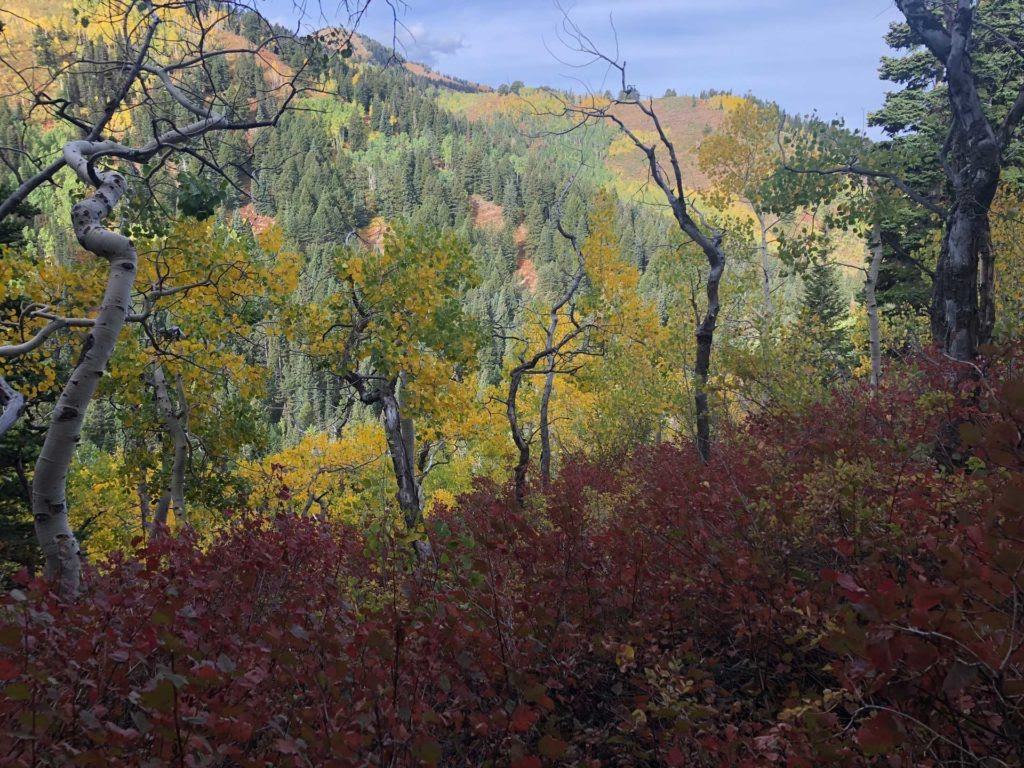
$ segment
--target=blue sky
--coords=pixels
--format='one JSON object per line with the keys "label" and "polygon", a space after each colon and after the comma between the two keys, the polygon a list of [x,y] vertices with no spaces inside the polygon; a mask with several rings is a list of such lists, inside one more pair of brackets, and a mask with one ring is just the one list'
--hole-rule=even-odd
{"label": "blue sky", "polygon": [[[644,93],[660,94],[670,87],[685,95],[712,88],[752,94],[778,102],[786,111],[844,117],[851,128],[864,127],[865,114],[880,106],[887,85],[877,78],[878,58],[887,51],[882,37],[898,14],[891,0],[574,0],[563,0],[576,23],[604,47],[615,49],[609,18],[613,18],[622,57],[628,61],[629,80]],[[555,35],[561,16],[552,0],[406,0],[399,37],[406,56],[446,73],[494,86],[513,80],[583,90],[576,77],[595,89],[616,88],[599,66],[577,71],[554,58],[572,58]],[[392,36],[390,11],[382,0],[375,0],[360,30],[386,43]],[[290,0],[272,0],[274,20],[294,20]]]}

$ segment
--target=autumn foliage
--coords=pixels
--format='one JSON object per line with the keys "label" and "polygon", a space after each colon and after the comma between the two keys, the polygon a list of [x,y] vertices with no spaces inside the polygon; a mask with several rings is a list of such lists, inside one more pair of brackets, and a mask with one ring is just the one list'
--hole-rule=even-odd
{"label": "autumn foliage", "polygon": [[567,462],[559,478],[520,513],[504,489],[486,484],[428,520],[436,563],[417,564],[403,535],[286,515],[258,523],[240,511],[209,547],[170,536],[94,569],[80,602],[68,607],[27,579],[0,606],[0,760],[4,765],[205,766],[705,766],[1022,765],[1024,752],[1024,390],[1018,353],[1000,353],[977,371],[921,357],[873,393],[866,388],[843,392],[805,413],[773,413],[723,437],[711,469],[700,472],[691,447],[660,446],[597,462]]}

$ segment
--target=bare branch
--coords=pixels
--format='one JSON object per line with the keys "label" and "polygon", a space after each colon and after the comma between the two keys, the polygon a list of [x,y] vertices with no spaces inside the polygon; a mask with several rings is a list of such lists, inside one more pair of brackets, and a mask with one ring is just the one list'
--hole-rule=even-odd
{"label": "bare branch", "polygon": [[3,407],[0,417],[0,436],[6,433],[16,422],[24,409],[25,403],[24,396],[11,387],[1,375],[0,377],[0,403]]}

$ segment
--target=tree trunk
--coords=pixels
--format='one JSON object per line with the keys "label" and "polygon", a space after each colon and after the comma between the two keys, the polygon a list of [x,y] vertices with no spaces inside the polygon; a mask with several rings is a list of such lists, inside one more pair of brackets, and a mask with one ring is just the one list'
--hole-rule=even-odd
{"label": "tree trunk", "polygon": [[139,500],[140,520],[141,527],[144,535],[150,532],[150,526],[151,508],[149,492],[144,480],[137,483],[137,492]]}
{"label": "tree trunk", "polygon": [[[398,488],[396,496],[407,531],[414,532],[423,521],[422,511],[423,500],[416,472],[416,461],[414,423],[412,419],[403,418],[401,403],[396,392],[396,380],[382,380],[372,389],[367,387],[367,378],[356,372],[346,374],[345,379],[358,393],[361,401],[368,405],[380,404],[386,437]],[[432,557],[430,542],[424,539],[415,543],[414,548],[421,561]],[[403,374],[399,378],[403,383],[405,379]]]}
{"label": "tree trunk", "polygon": [[551,470],[552,454],[549,411],[555,374],[555,357],[553,354],[548,358],[549,368],[546,374],[541,397],[539,417],[539,426],[541,445],[540,465],[541,481],[545,489],[549,487],[551,479]]}
{"label": "tree trunk", "polygon": [[518,391],[521,383],[523,372],[517,369],[511,373],[509,392],[506,408],[507,417],[509,422],[514,442],[518,452],[518,459],[513,471],[514,481],[514,491],[517,504],[520,508],[525,504],[527,476],[530,459],[530,444],[523,434],[518,421],[517,404]]}
{"label": "tree trunk", "polygon": [[20,416],[25,404],[24,396],[11,387],[1,375],[0,377],[0,405],[2,409],[0,413],[0,436],[6,433],[16,422]]}
{"label": "tree trunk", "polygon": [[865,297],[869,326],[869,336],[871,367],[870,384],[872,388],[877,388],[880,382],[881,374],[881,359],[880,336],[877,296],[876,288],[881,264],[884,252],[882,241],[880,225],[876,222],[873,227],[870,246],[871,254],[871,260],[865,282]]}
{"label": "tree trunk", "polygon": [[414,443],[415,438],[412,432],[412,420],[402,418],[400,406],[392,385],[383,385],[380,394],[380,400],[388,445],[398,486],[396,497],[408,530],[413,531],[422,521],[419,485],[416,477]]}
{"label": "tree trunk", "polygon": [[[710,364],[713,342],[713,335],[714,323],[708,323],[706,317],[699,327],[696,335],[697,343],[695,369],[695,401],[697,450],[701,460],[706,463],[710,459],[711,445],[710,411],[708,397],[706,388],[710,369]],[[709,325],[711,330],[705,330]]]}
{"label": "tree trunk", "polygon": [[708,304],[704,317],[696,330],[695,389],[695,401],[698,455],[705,464],[710,460],[711,450],[711,418],[707,390],[715,330],[720,309],[719,286],[725,267],[725,255],[720,246],[720,235],[716,235],[712,241],[704,238],[702,246],[709,263],[709,270],[706,288]]}
{"label": "tree trunk", "polygon": [[171,501],[171,496],[169,492],[164,492],[161,496],[158,502],[151,532],[151,537],[155,537],[158,531],[163,530],[168,524]]}
{"label": "tree trunk", "polygon": [[[157,405],[165,428],[171,436],[173,445],[173,460],[168,490],[170,508],[173,513],[177,524],[187,526],[188,522],[185,498],[185,476],[187,465],[189,445],[187,434],[187,409],[179,379],[179,401],[177,409],[171,399],[162,365],[158,361],[153,370],[153,382]],[[166,524],[166,517],[161,524]],[[160,529],[156,526],[154,532]]]}
{"label": "tree trunk", "polygon": [[967,361],[976,355],[979,344],[990,340],[995,318],[994,295],[994,257],[992,252],[989,211],[998,187],[1005,150],[1024,114],[1024,89],[997,132],[987,116],[970,55],[970,46],[975,22],[976,4],[971,0],[959,0],[940,18],[924,0],[895,0],[909,25],[945,69],[949,101],[954,117],[947,148],[953,154],[945,164],[954,192],[934,279],[930,318],[933,338],[952,358]]}
{"label": "tree trunk", "polygon": [[979,280],[979,323],[978,338],[979,346],[989,344],[992,340],[992,336],[995,324],[996,309],[995,304],[995,257],[992,241],[990,219],[986,211],[982,238],[979,242],[979,259],[980,263]]}
{"label": "tree trunk", "polygon": [[119,202],[127,187],[124,176],[112,171],[96,174],[87,165],[92,154],[105,148],[108,144],[74,140],[65,145],[64,158],[83,183],[93,185],[93,177],[98,183],[95,193],[72,208],[72,222],[77,239],[84,249],[109,261],[107,285],[94,325],[87,336],[78,361],[54,408],[50,425],[37,462],[33,483],[33,512],[37,537],[44,556],[46,578],[65,596],[74,597],[79,590],[81,565],[79,546],[69,523],[66,495],[67,474],[76,448],[87,408],[104,373],[127,315],[137,271],[137,253],[129,238],[105,228],[102,223]]}
{"label": "tree trunk", "polygon": [[696,356],[694,370],[694,380],[697,450],[702,463],[708,463],[711,453],[711,420],[707,386],[709,378],[714,335],[720,310],[719,288],[726,264],[726,255],[721,246],[723,233],[714,228],[709,235],[702,231],[688,213],[685,201],[682,197],[670,197],[673,213],[683,233],[699,246],[707,259],[709,268],[706,285],[707,307],[703,318],[696,328]]}
{"label": "tree trunk", "polygon": [[764,310],[766,319],[771,317],[773,313],[771,290],[771,275],[770,256],[768,238],[768,228],[763,214],[755,208],[752,208],[759,224],[760,232],[759,252],[762,277],[762,284],[764,303]]}
{"label": "tree trunk", "polygon": [[[990,338],[994,316],[994,308],[991,303],[991,280],[992,270],[990,225],[987,210],[979,210],[979,203],[958,199],[948,219],[935,272],[930,316],[933,339],[952,357],[958,360],[969,360],[974,357],[983,337]],[[979,307],[979,265],[982,252],[986,253],[985,300],[984,316]]]}

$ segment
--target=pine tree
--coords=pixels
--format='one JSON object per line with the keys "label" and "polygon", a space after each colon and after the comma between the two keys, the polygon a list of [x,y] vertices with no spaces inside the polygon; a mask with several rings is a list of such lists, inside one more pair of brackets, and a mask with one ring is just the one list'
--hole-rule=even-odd
{"label": "pine tree", "polygon": [[520,200],[518,187],[514,176],[510,176],[506,182],[501,202],[505,220],[510,226],[517,226],[522,219],[523,215],[522,205]]}
{"label": "pine tree", "polygon": [[362,109],[357,107],[350,112],[349,119],[346,125],[346,135],[349,147],[353,151],[362,151],[366,146],[368,132],[364,120]]}
{"label": "pine tree", "polygon": [[813,265],[804,278],[804,287],[801,306],[796,326],[797,336],[806,342],[806,354],[810,363],[819,370],[824,381],[832,381],[849,375],[853,356],[853,349],[848,330],[849,310],[843,298],[836,269],[833,265],[825,263]]}

